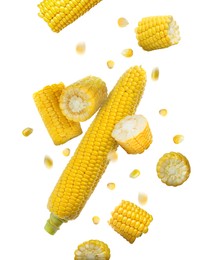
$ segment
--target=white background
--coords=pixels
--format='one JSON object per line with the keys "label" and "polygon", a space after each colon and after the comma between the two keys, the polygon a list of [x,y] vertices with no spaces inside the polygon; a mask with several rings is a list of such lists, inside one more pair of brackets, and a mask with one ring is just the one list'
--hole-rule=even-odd
{"label": "white background", "polygon": [[[1,13],[0,18],[1,30],[0,53],[1,75],[1,100],[0,104],[1,122],[1,150],[0,209],[1,227],[0,234],[1,240],[0,259],[9,260],[15,259],[30,260],[42,259],[63,260],[73,259],[73,253],[79,243],[91,239],[100,239],[107,243],[111,250],[111,260],[125,259],[150,260],[157,258],[165,260],[190,259],[212,260],[211,243],[212,224],[211,201],[212,196],[211,147],[211,58],[211,14],[210,1],[151,0],[147,1],[135,0],[105,0],[71,25],[58,34],[52,32],[45,22],[37,16],[39,1],[1,1]],[[137,112],[147,117],[153,133],[154,142],[143,155],[130,156],[118,148],[119,162],[110,164],[96,189],[77,220],[64,224],[55,236],[51,236],[44,231],[43,227],[49,215],[46,205],[49,196],[60,175],[70,158],[64,157],[61,151],[68,146],[71,150],[71,157],[83,135],[61,146],[54,146],[40,118],[33,101],[32,94],[46,85],[61,82],[68,85],[87,75],[100,76],[106,83],[110,91],[122,73],[132,65],[142,65],[147,72],[148,80],[143,98]],[[154,220],[150,225],[148,233],[139,238],[131,245],[109,227],[107,222],[114,207],[123,199],[129,200],[137,204],[138,191],[148,194],[149,201],[143,208],[153,215]],[[146,16],[171,14],[179,25],[182,39],[178,45],[163,50],[145,52],[137,45],[134,29],[141,18]],[[165,153],[170,151],[181,152],[189,159],[192,171],[189,179],[182,186],[174,188],[166,186],[158,179],[155,169],[158,159]],[[87,47],[85,55],[80,56],[75,53],[76,43],[85,41]],[[52,157],[54,164],[52,169],[46,169],[42,160],[46,154]],[[160,78],[156,83],[151,80],[151,70],[157,66],[160,70]],[[122,16],[127,18],[130,24],[125,28],[118,28],[117,19]],[[177,146],[171,139],[177,133],[184,135],[185,141]],[[126,48],[133,48],[134,56],[128,59],[119,54]],[[32,127],[35,131],[27,139],[20,134],[25,127]],[[140,169],[142,175],[136,179],[129,179],[129,173],[136,168]],[[115,61],[115,69],[109,70],[106,65],[108,58]],[[101,218],[100,224],[96,226],[90,221],[95,214]],[[107,190],[107,182],[116,182],[117,188],[113,191]],[[168,108],[168,116],[164,118],[157,113],[162,108]],[[93,118],[82,125],[84,134]]]}

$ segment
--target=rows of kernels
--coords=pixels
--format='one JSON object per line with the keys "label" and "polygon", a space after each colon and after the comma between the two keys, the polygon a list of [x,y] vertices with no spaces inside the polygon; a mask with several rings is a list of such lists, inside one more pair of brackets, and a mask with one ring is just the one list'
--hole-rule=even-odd
{"label": "rows of kernels", "polygon": [[81,141],[75,153],[63,172],[58,182],[49,199],[48,206],[49,210],[57,216],[63,219],[73,219],[77,217],[83,208],[93,191],[105,170],[108,164],[107,156],[110,151],[117,149],[117,142],[112,138],[111,134],[116,123],[128,115],[134,114],[139,101],[143,93],[146,81],[146,73],[141,67],[135,66],[126,71],[121,77],[114,88],[111,92],[108,98],[100,110]]}
{"label": "rows of kernels", "polygon": [[33,98],[37,108],[43,121],[45,126],[55,145],[60,145],[81,134],[82,130],[79,123],[74,122],[69,120],[63,115],[59,106],[59,99],[64,88],[63,82],[59,84],[52,84],[54,85],[44,87],[43,89],[33,94]]}
{"label": "rows of kernels", "polygon": [[67,26],[72,23],[84,14],[101,1],[102,0],[82,0],[84,1],[76,0],[43,0],[38,6],[40,10],[39,15],[42,18],[47,22],[52,31],[57,32],[61,31],[61,30]]}
{"label": "rows of kernels", "polygon": [[148,231],[148,227],[153,218],[150,214],[149,214],[144,210],[140,208],[136,205],[128,201],[123,200],[120,205],[116,207],[114,211],[112,212],[112,216],[109,222],[113,229],[131,243],[133,243],[137,237],[140,237],[143,233],[147,233]]}

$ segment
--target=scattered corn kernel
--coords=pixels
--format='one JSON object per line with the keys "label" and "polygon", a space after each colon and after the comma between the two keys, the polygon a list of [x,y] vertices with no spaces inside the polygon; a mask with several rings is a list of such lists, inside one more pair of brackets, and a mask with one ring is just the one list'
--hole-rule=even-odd
{"label": "scattered corn kernel", "polygon": [[159,70],[157,67],[153,69],[151,75],[152,80],[157,81],[159,77]]}
{"label": "scattered corn kernel", "polygon": [[65,148],[62,153],[63,153],[64,156],[69,156],[70,154],[70,149],[69,148]]}
{"label": "scattered corn kernel", "polygon": [[140,176],[140,171],[137,169],[133,170],[130,174],[130,177],[133,178],[138,178],[136,177]]}
{"label": "scattered corn kernel", "polygon": [[48,156],[46,155],[44,159],[44,163],[46,167],[50,169],[51,167],[52,169],[53,164],[53,160]]}
{"label": "scattered corn kernel", "polygon": [[101,219],[97,216],[94,216],[92,219],[93,223],[95,224],[99,224],[100,220]]}
{"label": "scattered corn kernel", "polygon": [[176,144],[178,144],[182,142],[183,142],[184,138],[184,136],[182,135],[175,135],[173,138],[173,142]]}
{"label": "scattered corn kernel", "polygon": [[76,47],[76,52],[81,55],[85,53],[86,49],[86,46],[84,42],[81,42],[77,44]]}
{"label": "scattered corn kernel", "polygon": [[114,190],[116,186],[115,183],[108,183],[107,186],[108,189],[113,190]]}
{"label": "scattered corn kernel", "polygon": [[124,49],[122,52],[122,54],[123,56],[128,58],[133,56],[133,50],[131,49]]}
{"label": "scattered corn kernel", "polygon": [[122,17],[118,19],[118,26],[121,27],[126,27],[129,23],[127,19]]}
{"label": "scattered corn kernel", "polygon": [[138,200],[141,205],[145,205],[147,203],[148,199],[147,195],[143,193],[139,193],[138,196]]}
{"label": "scattered corn kernel", "polygon": [[109,60],[108,59],[107,64],[108,68],[111,69],[113,68],[115,63],[113,62],[115,61]]}
{"label": "scattered corn kernel", "polygon": [[114,151],[110,151],[108,154],[107,158],[109,161],[113,161],[113,162],[118,160],[118,153],[117,152],[113,150]]}
{"label": "scattered corn kernel", "polygon": [[166,116],[168,112],[167,109],[161,109],[160,111],[159,109],[159,114],[162,116]]}
{"label": "scattered corn kernel", "polygon": [[22,132],[23,136],[27,137],[32,134],[33,130],[34,129],[27,127],[29,128],[25,128]]}

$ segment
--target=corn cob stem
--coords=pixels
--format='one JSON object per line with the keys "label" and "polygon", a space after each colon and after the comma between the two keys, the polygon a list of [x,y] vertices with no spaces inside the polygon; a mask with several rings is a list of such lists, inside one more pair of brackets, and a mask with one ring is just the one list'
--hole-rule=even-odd
{"label": "corn cob stem", "polygon": [[50,197],[48,203],[48,210],[56,216],[64,220],[74,220],[80,213],[93,191],[105,170],[109,162],[107,158],[110,151],[116,150],[118,145],[111,135],[112,132],[116,123],[126,116],[134,114],[137,106],[142,96],[146,82],[146,74],[142,67],[136,66],[127,70],[118,81],[115,87],[111,92],[108,98],[100,110],[81,141],[75,153],[63,172]]}

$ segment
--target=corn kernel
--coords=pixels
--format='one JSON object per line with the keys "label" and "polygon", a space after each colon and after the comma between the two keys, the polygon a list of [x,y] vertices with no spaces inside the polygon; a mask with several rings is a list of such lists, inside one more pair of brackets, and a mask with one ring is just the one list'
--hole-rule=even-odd
{"label": "corn kernel", "polygon": [[183,142],[184,138],[184,136],[182,135],[175,135],[173,138],[173,142],[176,144],[178,144],[182,142]]}
{"label": "corn kernel", "polygon": [[113,161],[113,162],[118,160],[118,153],[115,151],[110,151],[108,154],[107,158],[109,161]]}
{"label": "corn kernel", "polygon": [[122,54],[123,56],[128,58],[133,56],[133,50],[131,49],[124,49],[122,52]]}
{"label": "corn kernel", "polygon": [[161,109],[160,111],[159,109],[159,114],[162,116],[166,116],[168,112],[167,109]]}
{"label": "corn kernel", "polygon": [[159,77],[159,69],[158,68],[154,68],[152,71],[151,76],[152,80],[157,81]]}
{"label": "corn kernel", "polygon": [[25,128],[22,132],[23,136],[27,137],[32,134],[33,130],[34,129],[27,127],[29,128]]}
{"label": "corn kernel", "polygon": [[118,19],[118,26],[121,27],[126,27],[129,23],[126,18],[121,17],[121,18]]}
{"label": "corn kernel", "polygon": [[81,55],[85,53],[86,49],[86,46],[84,42],[81,42],[77,44],[76,47],[76,52]]}
{"label": "corn kernel", "polygon": [[138,196],[138,200],[141,205],[145,205],[147,203],[148,199],[147,195],[143,193],[139,193]]}
{"label": "corn kernel", "polygon": [[116,186],[115,183],[108,183],[107,186],[108,189],[113,190],[114,190]]}
{"label": "corn kernel", "polygon": [[133,178],[138,178],[136,177],[140,176],[140,171],[137,169],[133,170],[130,174],[130,177]]}
{"label": "corn kernel", "polygon": [[93,223],[97,225],[98,223],[99,225],[100,220],[101,219],[97,216],[94,216],[92,219]]}
{"label": "corn kernel", "polygon": [[44,163],[47,169],[48,167],[49,169],[52,168],[53,164],[53,160],[48,156],[46,155],[44,159]]}
{"label": "corn kernel", "polygon": [[62,152],[64,156],[69,156],[70,154],[70,149],[69,148],[65,148]]}
{"label": "corn kernel", "polygon": [[107,62],[107,66],[110,70],[111,69],[113,68],[115,63],[113,62],[115,61],[109,60]]}

